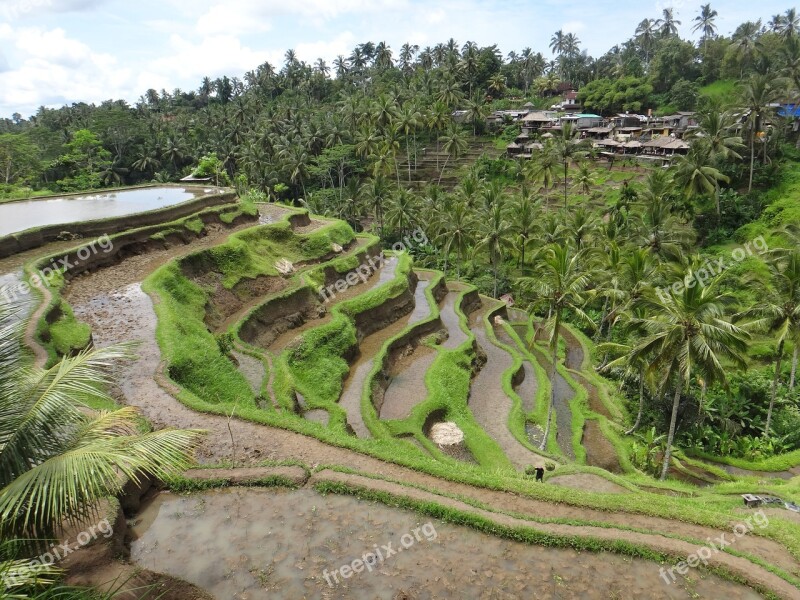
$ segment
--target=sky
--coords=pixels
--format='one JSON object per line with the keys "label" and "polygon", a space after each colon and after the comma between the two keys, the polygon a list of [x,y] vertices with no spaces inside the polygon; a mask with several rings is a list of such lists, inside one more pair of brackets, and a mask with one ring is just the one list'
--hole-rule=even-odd
{"label": "sky", "polygon": [[[27,118],[40,106],[57,107],[75,102],[96,102],[120,98],[134,104],[147,89],[198,89],[202,77],[241,76],[266,61],[280,68],[286,49],[293,48],[300,59],[311,63],[321,56],[330,64],[339,53],[347,56],[358,43],[387,41],[396,55],[404,42],[425,46],[455,38],[460,45],[470,39],[482,46],[497,43],[503,54],[529,46],[549,57],[549,39],[558,28],[578,35],[582,47],[596,57],[630,37],[643,17],[657,18],[664,7],[673,6],[682,36],[697,39],[690,26],[704,0],[658,0],[653,3],[625,0],[461,0],[457,1],[387,0],[0,0],[0,117],[8,117],[17,112]],[[712,8],[718,11],[718,32],[729,35],[740,22],[761,18],[765,21],[791,7],[791,0],[712,0]]]}

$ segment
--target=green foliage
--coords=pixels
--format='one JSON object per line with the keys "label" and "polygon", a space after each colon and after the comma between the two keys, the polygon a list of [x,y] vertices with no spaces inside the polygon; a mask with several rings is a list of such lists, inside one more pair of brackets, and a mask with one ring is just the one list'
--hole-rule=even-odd
{"label": "green foliage", "polygon": [[653,88],[645,79],[630,76],[617,79],[598,79],[590,82],[579,91],[578,98],[585,108],[605,114],[624,111],[641,112],[648,104]]}

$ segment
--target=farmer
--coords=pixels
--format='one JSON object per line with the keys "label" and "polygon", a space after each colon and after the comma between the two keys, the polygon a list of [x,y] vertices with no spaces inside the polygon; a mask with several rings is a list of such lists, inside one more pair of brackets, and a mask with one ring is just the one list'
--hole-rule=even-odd
{"label": "farmer", "polygon": [[543,467],[536,467],[535,472],[536,476],[535,478],[536,482],[543,482],[543,478],[545,470]]}

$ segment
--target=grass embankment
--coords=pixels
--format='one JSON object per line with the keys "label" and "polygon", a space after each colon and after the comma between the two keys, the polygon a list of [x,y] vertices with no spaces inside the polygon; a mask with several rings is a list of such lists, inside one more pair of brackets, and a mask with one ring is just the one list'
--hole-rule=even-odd
{"label": "grass embankment", "polygon": [[214,290],[199,285],[186,275],[186,271],[218,274],[225,289],[230,290],[244,280],[266,276],[281,277],[275,265],[279,260],[286,259],[293,263],[320,258],[330,253],[332,244],[344,245],[355,239],[351,228],[343,222],[334,222],[306,235],[294,235],[287,215],[277,224],[257,226],[233,235],[227,242],[171,262],[159,268],[145,281],[144,290],[158,298],[155,309],[159,319],[157,337],[172,380],[209,402],[255,407],[255,395],[249,384],[223,351],[217,339],[208,329],[204,321]]}
{"label": "grass embankment", "polygon": [[[71,307],[61,296],[66,282],[67,267],[60,267],[48,280],[48,290],[51,297],[36,327],[36,340],[47,351],[48,357],[47,366],[53,366],[61,357],[75,353],[88,347],[91,342],[91,326],[76,320]],[[257,210],[254,204],[247,202],[239,202],[205,209],[194,214],[174,221],[158,225],[133,229],[109,236],[110,244],[117,245],[123,240],[139,235],[154,242],[162,242],[169,236],[174,234],[198,237],[204,232],[208,224],[216,221],[226,224],[231,224],[242,216],[256,217]],[[83,246],[79,245],[73,249],[39,258],[27,264],[25,268],[25,274],[29,284],[40,271],[51,272],[53,264],[61,266],[59,260],[73,253]],[[40,299],[44,296],[36,286],[31,287]]]}

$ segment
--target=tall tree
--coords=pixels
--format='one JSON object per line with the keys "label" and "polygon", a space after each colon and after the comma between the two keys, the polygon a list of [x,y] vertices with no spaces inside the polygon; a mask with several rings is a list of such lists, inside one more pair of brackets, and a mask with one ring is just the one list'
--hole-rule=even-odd
{"label": "tall tree", "polygon": [[[647,334],[631,354],[631,360],[649,360],[651,373],[657,376],[659,387],[674,385],[668,435],[660,479],[665,479],[670,465],[682,393],[687,389],[693,377],[700,376],[707,385],[717,382],[727,384],[726,371],[720,360],[727,359],[742,369],[746,364],[743,354],[749,337],[746,331],[732,324],[725,316],[725,304],[732,298],[716,291],[719,279],[715,279],[705,286],[683,285],[680,292],[671,288],[643,298],[642,303],[649,315],[639,322]],[[680,281],[694,280],[695,275],[690,269]]]}

